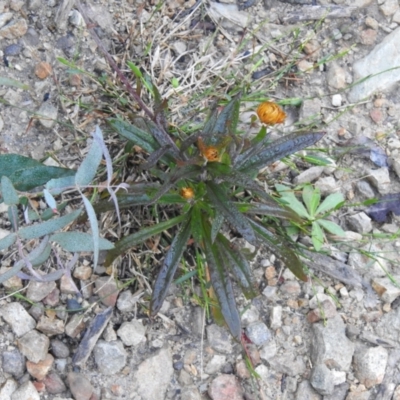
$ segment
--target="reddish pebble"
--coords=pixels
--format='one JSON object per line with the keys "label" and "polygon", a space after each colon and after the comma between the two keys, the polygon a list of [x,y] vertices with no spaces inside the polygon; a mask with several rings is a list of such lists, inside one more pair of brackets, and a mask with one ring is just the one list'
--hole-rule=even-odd
{"label": "reddish pebble", "polygon": [[54,359],[52,355],[51,354],[47,354],[46,358],[43,360],[36,363],[29,361],[26,362],[26,366],[29,374],[38,380],[43,380],[51,368],[54,361]]}
{"label": "reddish pebble", "polygon": [[42,382],[34,381],[33,384],[37,391],[40,392],[44,392],[46,388],[44,383]]}
{"label": "reddish pebble", "polygon": [[383,114],[381,110],[376,108],[373,108],[370,112],[370,117],[374,122],[378,124],[379,123],[383,121]]}
{"label": "reddish pebble", "polygon": [[41,62],[35,66],[35,74],[38,78],[43,80],[44,79],[48,77],[52,72],[52,68],[50,64],[46,62]]}
{"label": "reddish pebble", "polygon": [[377,31],[376,31],[372,29],[367,29],[363,31],[362,31],[360,36],[361,42],[362,44],[367,45],[372,45],[375,43],[377,35]]}
{"label": "reddish pebble", "polygon": [[60,377],[56,373],[52,372],[53,373],[49,373],[43,381],[43,382],[46,387],[46,391],[51,394],[58,394],[63,392],[67,389],[64,383]]}
{"label": "reddish pebble", "polygon": [[208,393],[212,400],[243,400],[243,390],[235,376],[226,374],[220,375],[212,381],[208,390]]}
{"label": "reddish pebble", "polygon": [[109,277],[102,277],[97,279],[95,283],[97,296],[98,295],[101,301],[104,305],[113,307],[116,303],[119,292],[118,286],[113,278]]}

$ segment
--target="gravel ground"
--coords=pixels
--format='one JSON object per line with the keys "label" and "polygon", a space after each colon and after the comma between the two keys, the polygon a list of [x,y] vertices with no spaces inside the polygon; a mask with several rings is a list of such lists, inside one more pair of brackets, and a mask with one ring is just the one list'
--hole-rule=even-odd
{"label": "gravel ground", "polygon": [[[95,276],[89,259],[83,259],[72,275],[83,294],[80,305],[68,280],[46,283],[31,282],[23,293],[35,306],[6,296],[6,288],[23,288],[26,282],[16,278],[0,287],[0,400],[57,399],[217,400],[262,399],[331,400],[400,399],[400,289],[387,274],[399,282],[400,216],[389,215],[386,221],[377,222],[360,203],[370,198],[400,193],[400,69],[400,6],[398,0],[320,0],[313,7],[308,0],[249,2],[238,4],[225,0],[219,3],[171,0],[161,4],[101,0],[85,5],[85,12],[93,18],[99,36],[118,62],[124,54],[138,64],[146,58],[146,69],[156,78],[162,94],[169,99],[174,118],[186,118],[192,108],[185,95],[192,94],[223,74],[227,86],[237,79],[257,78],[254,88],[268,87],[269,78],[262,76],[282,66],[289,57],[298,61],[268,93],[275,99],[302,98],[301,107],[285,106],[288,117],[284,130],[289,132],[294,122],[322,124],[327,133],[321,146],[333,154],[344,145],[366,145],[366,150],[342,155],[330,167],[315,167],[303,162],[295,172],[279,162],[268,169],[271,176],[283,176],[287,183],[314,182],[324,196],[339,191],[355,206],[342,208],[333,216],[346,232],[345,240],[331,242],[323,247],[333,258],[317,258],[311,268],[316,278],[310,283],[298,282],[288,269],[281,270],[272,255],[260,250],[253,263],[254,274],[262,294],[250,302],[239,297],[243,323],[258,380],[247,369],[240,346],[232,341],[226,330],[208,320],[199,306],[183,300],[181,289],[173,287],[161,311],[161,317],[151,324],[141,310],[144,290],[135,293],[118,287],[101,269]],[[0,85],[0,151],[27,155],[42,160],[51,156],[67,167],[77,168],[94,124],[102,122],[98,102],[105,102],[96,83],[56,59],[60,57],[93,74],[110,70],[87,31],[73,0],[4,0],[0,2],[0,49],[2,60],[0,78],[10,78],[27,85],[29,89]],[[258,46],[268,43],[256,70],[251,55]],[[5,253],[1,262],[1,274],[12,264],[12,257]],[[7,234],[6,218],[0,217],[0,238]],[[146,44],[153,40],[150,58],[146,57]],[[170,84],[173,77],[179,80],[181,91]],[[78,312],[81,306],[93,305],[87,313]],[[372,78],[353,86],[359,79],[372,74]],[[251,41],[242,41],[248,32],[253,32]],[[327,14],[328,18],[316,27],[316,21]],[[250,118],[249,104],[242,119]],[[309,246],[309,238],[299,238]]]}

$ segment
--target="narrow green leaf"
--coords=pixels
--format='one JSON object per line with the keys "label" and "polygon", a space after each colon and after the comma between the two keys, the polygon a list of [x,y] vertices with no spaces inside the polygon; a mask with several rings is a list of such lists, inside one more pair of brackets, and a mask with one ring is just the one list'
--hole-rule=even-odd
{"label": "narrow green leaf", "polygon": [[277,190],[281,196],[281,198],[285,205],[291,209],[301,217],[307,219],[311,219],[311,217],[304,205],[299,201],[291,189],[285,186],[280,184],[276,184],[275,186]]}
{"label": "narrow green leaf", "polygon": [[319,224],[316,221],[312,223],[312,225],[311,238],[315,249],[318,251],[320,250],[324,242],[324,235],[322,230]]}
{"label": "narrow green leaf", "polygon": [[146,228],[143,228],[137,232],[133,234],[124,237],[120,240],[114,244],[114,249],[110,250],[107,255],[105,263],[105,267],[110,266],[114,259],[124,253],[131,248],[143,242],[149,238],[155,235],[159,234],[184,221],[188,217],[185,215],[180,215],[180,216],[172,218],[168,220]]}
{"label": "narrow green leaf", "polygon": [[213,141],[218,142],[219,140],[218,135],[232,135],[236,134],[236,129],[238,121],[241,93],[234,97],[224,108],[220,113],[215,124],[213,128],[213,136],[211,140],[211,144]]}
{"label": "narrow green leaf", "polygon": [[80,187],[84,187],[90,185],[95,177],[98,168],[100,164],[102,159],[103,153],[101,146],[99,142],[95,140],[93,140],[89,151],[79,167],[76,173],[75,178],[75,184]]}
{"label": "narrow green leaf", "polygon": [[6,176],[2,176],[1,179],[1,192],[5,204],[10,206],[13,205],[17,205],[19,202],[19,197],[10,179]]}
{"label": "narrow green leaf", "polygon": [[29,90],[30,86],[26,84],[24,84],[16,80],[10,78],[2,77],[0,75],[0,85],[5,86],[14,87],[25,90]]}
{"label": "narrow green leaf", "polygon": [[211,231],[211,241],[213,244],[215,240],[223,225],[225,219],[222,213],[218,212],[218,210],[216,210],[215,214],[216,214],[212,222]]}
{"label": "narrow green leaf", "polygon": [[17,236],[17,234],[15,233],[10,233],[10,234],[6,236],[0,240],[0,251],[4,250],[11,246],[15,243]]}
{"label": "narrow green leaf", "polygon": [[317,219],[318,224],[325,230],[332,234],[339,236],[343,236],[342,237],[346,235],[342,228],[334,222],[327,220],[323,219],[319,219],[318,221]]}
{"label": "narrow green leaf", "polygon": [[127,61],[127,64],[128,66],[138,79],[139,78],[143,78],[143,76],[140,70],[133,62],[129,61]]}
{"label": "narrow green leaf", "polygon": [[[73,253],[78,252],[93,252],[94,250],[93,238],[91,234],[80,232],[62,232],[54,234],[49,239],[59,244],[65,250]],[[114,248],[114,244],[106,239],[99,237],[98,240],[99,250],[109,250]]]}
{"label": "narrow green leaf", "polygon": [[264,215],[292,221],[295,222],[301,223],[302,221],[296,213],[292,210],[277,203],[273,204],[253,203],[235,203],[239,210],[245,213],[252,214]]}
{"label": "narrow green leaf", "polygon": [[16,171],[9,176],[10,180],[12,181],[15,188],[20,191],[27,191],[37,187],[45,184],[53,179],[74,175],[76,171],[65,168],[49,166],[41,165],[30,168]]}
{"label": "narrow green leaf", "polygon": [[160,270],[155,283],[150,306],[150,315],[153,316],[159,312],[167,294],[168,290],[176,271],[191,234],[191,226],[190,219],[187,219],[182,228],[174,238],[166,255],[162,266]]}
{"label": "narrow green leaf", "polygon": [[23,239],[31,239],[36,238],[47,235],[61,229],[67,225],[75,220],[80,214],[81,210],[80,209],[74,211],[71,213],[61,217],[51,220],[30,226],[19,229],[19,236]]}
{"label": "narrow green leaf", "polygon": [[204,242],[204,248],[209,269],[210,275],[210,279],[219,303],[223,317],[232,335],[236,340],[240,341],[241,333],[241,323],[240,318],[235,301],[232,284],[222,262],[221,256],[215,243],[213,245],[208,234]]}
{"label": "narrow green leaf", "polygon": [[203,231],[201,219],[201,210],[198,204],[196,204],[192,207],[191,212],[191,229],[192,235],[197,245],[201,243],[203,235]]}
{"label": "narrow green leaf", "polygon": [[296,254],[291,249],[287,242],[277,237],[264,226],[261,224],[250,219],[251,226],[252,225],[254,229],[259,238],[263,239],[263,243],[269,251],[270,251],[275,255],[278,260],[284,263],[286,267],[290,269],[297,278],[305,282],[309,281],[308,280],[307,276],[304,272],[304,268],[300,260]]}
{"label": "narrow green leaf", "polygon": [[224,217],[243,237],[247,241],[252,244],[256,244],[256,239],[253,230],[246,217],[241,214],[234,205],[228,198],[225,193],[222,186],[216,184],[210,181],[206,186],[207,190],[207,194],[212,204],[213,204],[217,211],[221,213]]}
{"label": "narrow green leaf", "polygon": [[316,215],[320,215],[339,206],[340,204],[344,202],[344,197],[342,193],[338,192],[331,194],[325,198],[325,199],[317,209],[316,211]]}
{"label": "narrow green leaf", "polygon": [[267,135],[267,130],[265,125],[263,125],[260,130],[258,134],[251,140],[251,143],[254,145],[261,142],[262,140],[263,142]]}

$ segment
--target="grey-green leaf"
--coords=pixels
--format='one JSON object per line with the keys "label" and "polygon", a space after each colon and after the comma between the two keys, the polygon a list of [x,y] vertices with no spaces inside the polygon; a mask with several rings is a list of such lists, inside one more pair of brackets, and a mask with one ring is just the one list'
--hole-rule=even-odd
{"label": "grey-green leaf", "polygon": [[323,219],[319,219],[318,222],[321,227],[333,235],[342,236],[342,237],[346,235],[342,228],[334,222],[327,220]]}
{"label": "grey-green leaf", "polygon": [[82,162],[77,171],[75,177],[75,181],[76,185],[83,187],[91,184],[96,175],[97,170],[99,166],[103,155],[101,146],[97,140],[93,140],[92,144],[88,153]]}
{"label": "grey-green leaf", "polygon": [[96,214],[89,200],[83,195],[82,194],[82,199],[84,203],[89,220],[91,229],[92,230],[93,254],[93,270],[96,271],[97,266],[98,262],[99,252],[99,230],[97,218]]}
{"label": "grey-green leaf", "polygon": [[5,205],[17,205],[19,202],[19,198],[17,193],[11,181],[8,177],[2,175],[1,180],[1,193],[3,197]]}
{"label": "grey-green leaf", "polygon": [[325,199],[317,209],[316,211],[316,215],[323,214],[326,212],[335,208],[344,202],[344,197],[342,193],[338,192],[331,194],[325,198]]}
{"label": "grey-green leaf", "polygon": [[[62,248],[70,252],[93,252],[94,250],[93,238],[91,234],[79,232],[62,232],[54,234],[49,239],[59,244]],[[99,250],[109,250],[114,248],[114,244],[106,239],[98,237]]]}
{"label": "grey-green leaf", "polygon": [[71,213],[61,217],[44,222],[30,226],[19,229],[19,236],[23,239],[32,239],[44,236],[54,232],[64,227],[75,220],[80,214],[82,210],[76,210]]}
{"label": "grey-green leaf", "polygon": [[6,249],[14,244],[16,240],[17,236],[17,234],[15,233],[10,233],[10,234],[6,236],[0,240],[0,251]]}

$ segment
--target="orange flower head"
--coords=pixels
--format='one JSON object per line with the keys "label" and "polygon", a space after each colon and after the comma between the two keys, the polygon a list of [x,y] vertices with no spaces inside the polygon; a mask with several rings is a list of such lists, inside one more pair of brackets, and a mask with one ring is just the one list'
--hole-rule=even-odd
{"label": "orange flower head", "polygon": [[283,123],[286,117],[286,113],[282,109],[280,106],[275,103],[269,102],[261,103],[257,109],[257,114],[261,122],[268,125],[273,125]]}
{"label": "orange flower head", "polygon": [[184,199],[189,200],[193,199],[195,195],[195,193],[193,189],[189,187],[185,187],[180,190],[180,194]]}
{"label": "orange flower head", "polygon": [[220,156],[221,156],[219,148],[215,146],[209,145],[211,146],[206,146],[202,139],[200,137],[198,140],[198,145],[200,152],[205,159],[210,162],[215,162],[220,160]]}

